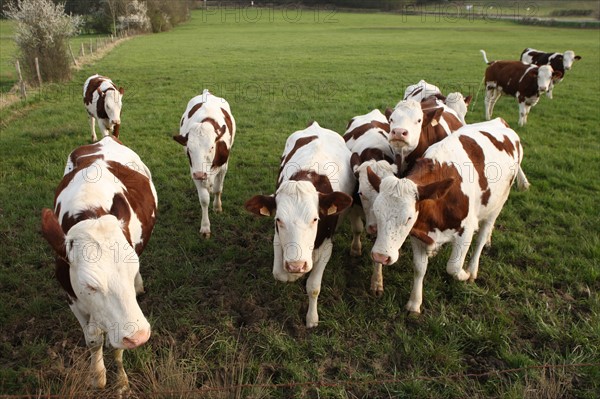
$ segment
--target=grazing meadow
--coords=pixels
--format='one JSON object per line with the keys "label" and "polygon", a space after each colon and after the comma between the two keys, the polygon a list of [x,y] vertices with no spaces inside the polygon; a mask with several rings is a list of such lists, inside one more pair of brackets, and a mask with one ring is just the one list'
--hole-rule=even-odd
{"label": "grazing meadow", "polygon": [[[53,253],[40,234],[40,209],[50,207],[70,150],[90,141],[90,126],[80,97],[84,80],[99,72],[125,88],[121,140],[139,154],[152,172],[160,207],[154,234],[139,262],[147,291],[138,301],[154,330],[147,344],[124,355],[133,397],[280,398],[597,398],[600,393],[600,112],[599,31],[522,26],[502,21],[378,14],[341,13],[332,8],[313,10],[290,7],[277,9],[223,8],[192,12],[191,20],[167,33],[140,36],[124,42],[95,64],[82,67],[68,84],[48,85],[28,100],[0,111],[0,394],[56,394],[81,398],[86,389],[83,374],[88,363],[82,331],[55,279]],[[370,242],[366,237],[362,258],[349,257],[351,235],[348,220],[337,231],[319,299],[320,326],[309,330],[304,326],[307,303],[304,279],[292,284],[277,283],[271,274],[273,221],[246,213],[242,205],[251,195],[273,193],[285,139],[312,120],[341,134],[353,116],[396,105],[407,86],[423,79],[440,87],[445,94],[456,90],[475,97],[466,119],[468,123],[483,121],[483,59],[478,49],[486,49],[489,59],[517,59],[526,46],[555,52],[571,49],[583,57],[554,89],[554,100],[543,97],[530,113],[527,125],[519,129],[517,100],[503,96],[496,105],[493,116],[502,116],[520,136],[524,147],[523,168],[532,186],[526,193],[513,190],[497,222],[490,249],[482,254],[479,277],[473,285],[455,281],[445,273],[448,247],[431,259],[424,285],[423,314],[409,317],[404,309],[412,284],[411,246],[404,245],[399,262],[384,269],[384,296],[370,295]],[[188,100],[206,88],[229,102],[238,127],[225,182],[222,214],[210,213],[212,238],[200,238],[200,206],[182,147],[172,140]],[[107,395],[115,378],[109,374]]]}

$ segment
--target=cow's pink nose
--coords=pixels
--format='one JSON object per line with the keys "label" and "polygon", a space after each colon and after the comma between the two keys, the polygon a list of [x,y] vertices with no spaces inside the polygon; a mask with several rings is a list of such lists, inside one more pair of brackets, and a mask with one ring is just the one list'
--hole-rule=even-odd
{"label": "cow's pink nose", "polygon": [[400,128],[394,128],[391,133],[392,139],[402,139],[407,137],[408,136],[408,132],[406,129]]}
{"label": "cow's pink nose", "polygon": [[383,265],[388,265],[390,261],[390,257],[389,256],[378,253],[373,252],[372,255],[372,257],[375,262],[380,263]]}
{"label": "cow's pink nose", "polygon": [[287,272],[292,273],[302,273],[306,271],[308,265],[306,261],[286,261],[285,264],[285,268]]}
{"label": "cow's pink nose", "polygon": [[205,172],[194,172],[193,175],[193,179],[202,181],[207,179],[207,173]]}
{"label": "cow's pink nose", "polygon": [[545,87],[540,87],[540,90],[543,91],[547,91],[547,88]]}
{"label": "cow's pink nose", "polygon": [[128,349],[132,349],[142,345],[147,342],[150,336],[150,330],[148,329],[146,330],[140,330],[136,332],[132,335],[128,337],[123,337],[123,345]]}
{"label": "cow's pink nose", "polygon": [[377,232],[377,225],[373,224],[374,225],[369,225],[367,226],[367,230],[368,234],[375,235]]}

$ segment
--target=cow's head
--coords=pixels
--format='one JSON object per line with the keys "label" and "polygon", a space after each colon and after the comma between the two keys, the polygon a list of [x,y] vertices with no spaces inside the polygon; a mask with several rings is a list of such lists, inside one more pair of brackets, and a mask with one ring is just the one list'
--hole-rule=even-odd
{"label": "cow's head", "polygon": [[569,70],[571,69],[574,62],[581,59],[581,56],[577,55],[575,55],[574,51],[570,50],[568,50],[564,52],[563,57],[563,65],[565,70]]}
{"label": "cow's head", "polygon": [[419,187],[412,181],[406,178],[401,179],[391,176],[383,179],[380,184],[379,193],[373,205],[374,211],[377,219],[378,231],[377,238],[372,250],[372,257],[375,262],[385,265],[393,264],[398,260],[400,248],[413,228],[419,214],[417,207],[417,201],[425,200],[431,198],[441,198],[446,194],[454,180],[450,178]]}
{"label": "cow's head", "polygon": [[112,89],[107,90],[103,92],[98,88],[99,93],[104,99],[104,107],[109,119],[110,123],[114,125],[120,125],[120,118],[122,107],[122,99],[124,92],[124,90],[121,86],[118,90]]}
{"label": "cow's head", "polygon": [[384,160],[379,161],[371,160],[360,164],[353,165],[353,170],[357,178],[359,184],[358,193],[366,220],[367,232],[373,235],[377,233],[377,222],[373,208],[373,204],[379,192],[379,185],[382,178],[395,175],[398,171],[396,165],[390,165],[390,163]]}
{"label": "cow's head", "polygon": [[210,119],[194,125],[186,135],[179,135],[173,136],[173,139],[185,147],[190,165],[190,172],[193,179],[200,182],[205,185],[210,186],[214,177],[214,169],[221,166],[226,163],[229,155],[229,150],[225,142],[221,139],[226,131],[226,125],[219,126],[214,120]]}
{"label": "cow's head", "polygon": [[544,65],[534,70],[534,75],[537,79],[538,88],[539,92],[547,92],[550,88],[552,81],[553,77],[557,76],[550,65]]}
{"label": "cow's head", "polygon": [[438,106],[422,108],[422,105],[427,103],[420,103],[413,100],[404,100],[399,102],[389,116],[390,130],[389,140],[390,144],[396,153],[410,154],[419,144],[422,129],[430,124],[434,125],[437,124],[443,112],[443,108]]}
{"label": "cow's head", "polygon": [[134,280],[139,270],[139,260],[137,254],[126,239],[121,229],[121,221],[113,215],[106,215],[96,219],[88,219],[75,224],[65,236],[53,211],[45,208],[42,213],[42,232],[57,254],[69,264],[69,276],[76,298],[76,306],[89,314],[88,328],[101,330],[107,333],[109,341],[114,348],[131,349],[144,344],[150,337],[150,327],[137,302]]}
{"label": "cow's head", "polygon": [[283,281],[292,281],[312,270],[313,264],[313,250],[320,220],[331,215],[336,215],[348,208],[352,202],[352,198],[343,192],[334,192],[326,194],[319,193],[310,181],[286,181],[281,184],[274,196],[257,195],[248,200],[245,204],[245,208],[249,211],[260,216],[271,216],[275,217],[274,260],[273,272],[276,279]]}
{"label": "cow's head", "polygon": [[465,97],[459,92],[448,93],[448,95],[446,98],[446,105],[450,108],[455,111],[459,118],[462,123],[466,123],[465,118],[468,111],[468,106],[472,99],[471,95]]}

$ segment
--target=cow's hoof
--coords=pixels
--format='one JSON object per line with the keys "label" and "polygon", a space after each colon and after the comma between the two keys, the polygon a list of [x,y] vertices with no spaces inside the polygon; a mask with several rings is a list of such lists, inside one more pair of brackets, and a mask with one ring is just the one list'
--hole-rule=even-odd
{"label": "cow's hoof", "polygon": [[350,254],[350,255],[354,257],[358,257],[362,256],[362,252],[361,249],[351,249]]}
{"label": "cow's hoof", "polygon": [[377,287],[379,288],[373,289],[371,289],[371,292],[375,297],[380,298],[383,296],[384,292],[383,288]]}
{"label": "cow's hoof", "polygon": [[209,232],[202,232],[200,233],[202,238],[205,239],[210,239],[211,235],[211,233]]}

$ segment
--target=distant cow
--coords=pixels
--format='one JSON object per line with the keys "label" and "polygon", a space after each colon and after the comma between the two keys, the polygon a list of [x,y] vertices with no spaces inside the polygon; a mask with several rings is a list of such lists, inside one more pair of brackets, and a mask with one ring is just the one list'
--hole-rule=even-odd
{"label": "distant cow", "polygon": [[115,349],[118,385],[121,390],[128,389],[128,379],[123,367],[123,350],[138,347],[150,338],[150,326],[136,300],[136,295],[144,291],[142,279],[139,271],[139,256],[150,239],[156,216],[157,198],[149,170],[134,152],[110,136],[96,143],[77,148],[69,156],[64,176],[55,193],[54,211],[46,208],[42,212],[42,233],[56,253],[56,277],[68,296],[70,307],[81,325],[87,345],[91,348],[91,371],[93,387],[102,388],[106,385],[106,369],[104,365],[102,348],[105,340]]}
{"label": "distant cow", "polygon": [[418,83],[407,87],[402,100],[414,100],[418,102],[424,101],[433,96],[445,104],[451,109],[454,110],[460,121],[465,124],[465,118],[468,111],[468,106],[472,99],[471,95],[465,97],[459,92],[454,92],[450,93],[446,96],[444,96],[438,87],[421,79]]}
{"label": "distant cow", "polygon": [[[367,114],[354,117],[348,124],[344,137],[348,149],[352,152],[351,161],[351,167],[358,181],[358,186],[354,194],[354,201],[349,214],[353,235],[351,254],[355,256],[360,256],[362,251],[361,236],[363,229],[363,219],[367,226],[367,232],[372,235],[376,234],[376,220],[372,208],[372,202],[377,194],[368,182],[367,167],[370,166],[376,173],[380,173],[380,177],[384,177],[397,171],[394,161],[395,156],[388,142],[388,137],[390,128],[385,115],[375,108]],[[380,264],[375,264],[371,282],[371,289],[375,295],[383,294],[383,282]]]}
{"label": "distant cow", "polygon": [[98,125],[103,136],[106,136],[113,132],[114,136],[118,138],[121,119],[122,99],[124,92],[123,87],[118,88],[109,78],[96,74],[88,78],[85,83],[83,89],[83,101],[89,116],[90,123],[92,131],[92,140],[96,142],[97,138],[95,128],[95,119],[98,119]]}
{"label": "distant cow", "polygon": [[523,62],[540,66],[545,65],[550,65],[555,72],[559,72],[562,74],[554,77],[550,86],[546,94],[548,98],[552,99],[552,91],[555,83],[559,83],[564,78],[565,70],[570,70],[574,62],[581,59],[581,56],[575,54],[573,50],[568,50],[563,53],[549,53],[543,52],[530,48],[526,48],[521,54],[520,60]]}
{"label": "distant cow", "polygon": [[208,90],[204,90],[202,94],[191,99],[188,103],[180,122],[180,134],[173,136],[174,140],[184,146],[190,165],[190,173],[197,190],[202,210],[202,216],[200,233],[205,238],[209,238],[211,234],[208,210],[210,199],[210,193],[214,194],[213,211],[222,213],[222,205],[221,198],[224,180],[228,169],[228,162],[231,148],[235,139],[236,124],[229,105],[227,101],[211,94]]}
{"label": "distant cow", "polygon": [[[419,314],[422,301],[422,286],[428,260],[444,243],[451,242],[453,250],[447,265],[447,272],[458,280],[477,279],[480,254],[485,244],[490,243],[494,223],[508,197],[512,183],[516,180],[519,188],[527,188],[529,184],[520,166],[523,154],[519,138],[501,118],[492,121],[467,125],[428,149],[406,178],[387,177],[378,183],[379,194],[373,203],[378,225],[378,236],[372,250],[372,258],[386,266],[395,263],[399,257],[399,250],[409,234],[411,238],[414,267],[414,284],[406,309]],[[479,235],[467,271],[463,270],[463,265],[474,234],[478,229]]]}
{"label": "distant cow", "polygon": [[419,103],[413,100],[404,100],[399,102],[393,110],[389,109],[385,111],[390,125],[389,142],[396,154],[400,157],[399,163],[399,172],[402,176],[410,170],[418,158],[422,156],[429,146],[441,140],[463,125],[456,113],[434,98]]}
{"label": "distant cow", "polygon": [[356,183],[350,167],[350,153],[340,135],[333,131],[322,128],[315,122],[304,130],[295,132],[287,139],[281,162],[275,195],[255,195],[244,204],[248,211],[260,216],[273,216],[275,220],[273,276],[279,281],[292,282],[310,272],[306,285],[306,289],[309,301],[306,323],[307,328],[317,327],[318,323],[317,301],[321,288],[322,277],[332,251],[332,237],[338,224],[339,215],[352,204],[352,193]]}
{"label": "distant cow", "polygon": [[563,75],[559,72],[553,71],[552,67],[548,65],[538,66],[517,61],[488,61],[485,50],[481,50],[485,62],[489,65],[485,72],[486,94],[485,101],[486,115],[486,119],[490,120],[492,116],[493,110],[495,104],[502,94],[506,94],[517,98],[519,105],[519,126],[523,126],[526,124],[528,115],[532,106],[535,106],[539,100],[540,94],[547,91],[550,87],[553,78],[558,78]]}

